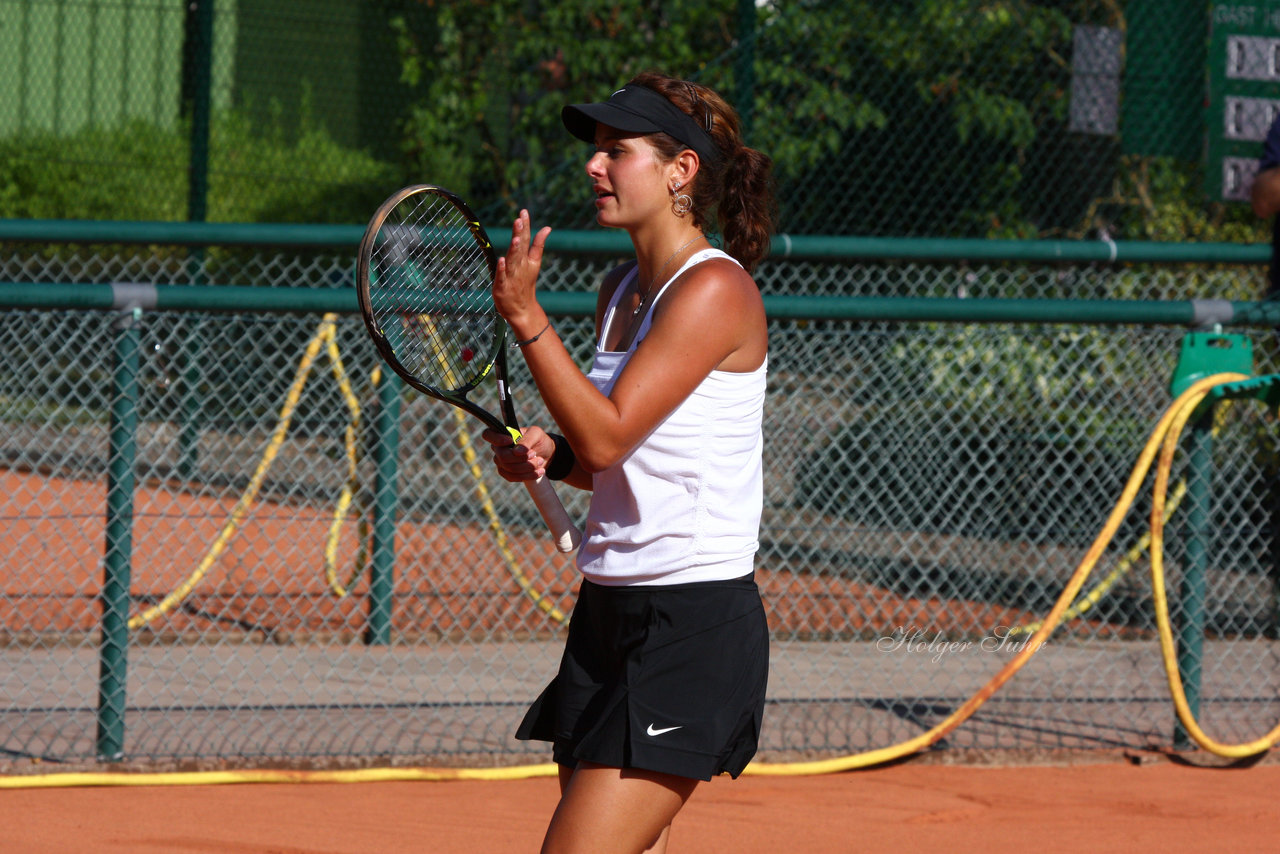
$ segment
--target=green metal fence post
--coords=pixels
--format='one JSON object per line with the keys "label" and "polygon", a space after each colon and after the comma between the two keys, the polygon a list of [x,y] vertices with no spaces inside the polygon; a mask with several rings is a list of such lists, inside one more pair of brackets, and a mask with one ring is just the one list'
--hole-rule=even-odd
{"label": "green metal fence post", "polygon": [[735,65],[735,84],[737,107],[741,124],[741,131],[744,138],[749,140],[753,121],[755,82],[755,47],[757,10],[755,0],[739,0],[738,9],[738,55]]}
{"label": "green metal fence post", "polygon": [[190,121],[190,146],[188,170],[188,220],[195,222],[205,221],[207,212],[209,141],[211,111],[213,26],[214,0],[192,0],[188,7],[187,39],[184,45],[183,96]]}
{"label": "green metal fence post", "polygon": [[[214,0],[192,0],[188,8],[186,44],[184,44],[183,95],[190,122],[188,177],[188,221],[199,223],[207,219],[209,144],[211,118]],[[203,382],[202,349],[197,341],[184,342],[183,391],[181,402],[178,469],[180,476],[189,478],[195,474],[201,412],[200,390]],[[204,249],[197,246],[190,251],[187,263],[191,284],[203,284]]]}
{"label": "green metal fence post", "polygon": [[131,571],[131,544],[136,443],[140,333],[140,310],[135,309],[120,316],[116,326],[115,359],[110,423],[102,616],[99,667],[99,690],[97,720],[97,756],[103,760],[117,760],[123,756],[124,718],[127,696],[127,659],[129,594]]}
{"label": "green metal fence post", "polygon": [[384,370],[384,379],[379,388],[379,404],[375,427],[375,453],[376,477],[368,620],[365,643],[369,645],[384,645],[390,642],[394,581],[395,535],[398,498],[397,481],[400,412],[402,383],[397,375]]}
{"label": "green metal fence post", "polygon": [[[1181,606],[1181,620],[1178,638],[1178,666],[1191,715],[1198,718],[1200,707],[1202,662],[1205,625],[1206,571],[1211,535],[1211,507],[1213,452],[1213,407],[1209,406],[1194,422],[1189,433],[1189,444],[1186,500],[1188,509],[1184,525],[1185,553],[1183,575],[1179,599]],[[1194,746],[1183,724],[1175,719],[1173,741],[1175,749],[1186,750]]]}

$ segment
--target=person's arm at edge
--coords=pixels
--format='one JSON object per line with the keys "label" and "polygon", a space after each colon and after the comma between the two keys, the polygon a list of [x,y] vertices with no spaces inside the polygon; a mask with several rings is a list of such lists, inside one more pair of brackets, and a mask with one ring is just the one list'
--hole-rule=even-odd
{"label": "person's arm at edge", "polygon": [[1259,171],[1255,178],[1250,194],[1253,211],[1259,218],[1268,219],[1280,211],[1280,114],[1273,121],[1263,142],[1262,151],[1259,161]]}
{"label": "person's arm at edge", "polygon": [[1274,166],[1260,171],[1255,178],[1251,192],[1251,200],[1254,213],[1260,218],[1269,219],[1280,211],[1280,166]]}

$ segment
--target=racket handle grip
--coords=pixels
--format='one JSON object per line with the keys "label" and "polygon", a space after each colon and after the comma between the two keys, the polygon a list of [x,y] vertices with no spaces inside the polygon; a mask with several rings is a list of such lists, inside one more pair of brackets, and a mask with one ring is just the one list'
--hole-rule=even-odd
{"label": "racket handle grip", "polygon": [[548,528],[553,535],[558,550],[563,553],[575,552],[581,540],[581,533],[571,520],[557,494],[551,481],[542,477],[532,481],[525,481],[526,486]]}

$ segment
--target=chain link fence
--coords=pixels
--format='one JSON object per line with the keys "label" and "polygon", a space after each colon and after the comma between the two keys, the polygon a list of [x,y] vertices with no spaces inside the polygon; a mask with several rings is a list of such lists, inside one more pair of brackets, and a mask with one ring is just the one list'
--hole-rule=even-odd
{"label": "chain link fence", "polygon": [[[714,85],[740,109],[748,142],[775,158],[782,241],[757,275],[772,307],[766,505],[757,569],[775,642],[761,760],[780,762],[861,752],[912,738],[958,708],[1025,644],[1102,527],[1169,396],[1190,320],[1064,321],[1050,314],[962,321],[960,307],[1001,300],[1123,300],[1158,313],[1170,301],[1263,299],[1265,253],[1224,253],[1223,245],[1266,243],[1266,228],[1244,203],[1276,99],[1280,4],[1138,0],[712,3],[341,0],[0,1],[0,234],[24,220],[362,223],[393,187],[429,179],[465,193],[492,224],[526,205],[561,235],[590,227],[589,183],[557,117],[563,103],[598,99],[636,72],[655,66]],[[519,714],[554,669],[576,583],[571,562],[551,549],[532,504],[479,459],[475,424],[389,384],[347,303],[354,251],[293,245],[177,245],[164,238],[68,243],[49,233],[0,245],[0,287],[27,296],[0,315],[0,555],[0,767],[16,774],[117,759],[147,764],[515,764],[545,755],[510,736]],[[1280,718],[1277,425],[1273,401],[1222,404],[1184,438],[1170,476],[1167,584],[1189,697],[1209,733],[1227,742],[1258,738]],[[974,717],[936,746],[948,750],[1078,750],[1186,745],[1174,721],[1157,641],[1147,527],[1151,474],[1061,628]],[[108,311],[83,305],[109,283],[274,290],[302,300],[290,310]],[[791,237],[984,238],[984,251],[793,254]],[[540,284],[550,294],[587,297],[608,262],[604,255],[555,251]],[[1275,330],[1243,325],[1221,330],[1261,376],[1278,371]],[[1067,260],[990,239],[1084,241],[1112,250],[1098,260]],[[861,317],[858,309],[881,297],[939,302],[927,319]],[[1199,247],[1181,263],[1125,262],[1124,240]],[[556,327],[584,365],[592,347],[586,314],[566,309]],[[545,417],[517,358],[518,407],[529,424]],[[563,489],[571,515],[585,514],[585,496]],[[829,298],[841,311],[809,311],[808,297]]]}
{"label": "chain link fence", "polygon": [[[525,492],[498,479],[477,448],[476,426],[447,407],[389,387],[358,319],[349,312],[91,311],[62,305],[0,314],[0,458],[3,572],[0,593],[0,745],[8,773],[29,773],[107,758],[154,764],[508,764],[542,760],[542,750],[511,738],[518,715],[554,670],[576,582],[572,561],[554,551]],[[857,301],[886,294],[969,307],[1010,288],[1044,297],[1161,292],[1189,277],[1252,297],[1263,270],[1241,266],[898,262],[796,262],[773,259],[759,273],[773,307],[766,449],[766,505],[757,570],[775,639],[762,760],[839,756],[915,737],[963,703],[1027,642],[1102,527],[1170,394],[1187,328],[1158,322],[1068,324],[1034,316],[1010,322],[858,320]],[[1224,741],[1256,739],[1280,717],[1276,513],[1280,467],[1274,402],[1219,404],[1213,423],[1206,526],[1188,522],[1189,439],[1173,463],[1165,560],[1173,624],[1186,635],[1183,666],[1206,731]],[[1150,475],[1067,620],[1011,682],[938,747],[948,750],[1093,750],[1178,745],[1155,629],[1146,519],[1152,496]],[[275,285],[280,294],[349,296],[350,254],[210,247],[201,251],[116,248],[12,251],[0,266],[0,278],[50,301],[79,281]],[[578,292],[606,268],[599,257],[556,254],[543,275],[548,292]],[[1278,370],[1273,331],[1225,328],[1235,347],[1249,346],[1256,375]],[[839,294],[851,320],[787,309],[795,292]],[[558,330],[581,363],[590,359],[590,319],[573,313],[555,318]],[[546,418],[517,358],[516,401],[527,424]],[[135,422],[121,435],[121,366],[131,362]],[[583,494],[560,490],[573,517],[585,514]],[[128,571],[116,612],[108,576]]]}
{"label": "chain link fence", "polygon": [[1243,204],[1277,101],[1272,43],[1280,34],[1278,4],[1166,0],[928,0],[914,3],[832,2],[559,2],[421,3],[410,0],[317,0],[309,3],[160,0],[0,0],[0,215],[13,218],[361,223],[392,187],[428,180],[463,193],[488,221],[501,221],[522,206],[562,229],[591,223],[589,183],[580,173],[585,154],[558,125],[563,104],[600,98],[640,70],[656,66],[704,81],[727,94],[743,115],[748,141],[776,159],[781,231],[799,234],[1262,242],[1266,229]]}

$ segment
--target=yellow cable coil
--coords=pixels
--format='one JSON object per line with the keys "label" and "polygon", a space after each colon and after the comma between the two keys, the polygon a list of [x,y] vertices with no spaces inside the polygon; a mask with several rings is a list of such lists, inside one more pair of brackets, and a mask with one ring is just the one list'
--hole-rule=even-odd
{"label": "yellow cable coil", "polygon": [[1280,740],[1280,724],[1259,739],[1239,744],[1224,744],[1208,736],[1199,725],[1188,704],[1177,662],[1177,654],[1170,624],[1163,569],[1163,551],[1164,515],[1162,511],[1169,476],[1179,437],[1188,419],[1193,415],[1198,404],[1207,396],[1210,387],[1197,384],[1178,399],[1188,401],[1177,409],[1164,440],[1153,486],[1153,503],[1151,523],[1151,568],[1155,613],[1168,682],[1178,718],[1189,736],[1203,749],[1218,756],[1235,759],[1245,758],[1268,750]]}
{"label": "yellow cable coil", "polygon": [[1063,620],[1070,606],[1129,510],[1163,442],[1165,451],[1160,457],[1152,509],[1151,564],[1157,622],[1160,627],[1162,656],[1178,715],[1197,744],[1215,755],[1234,757],[1247,756],[1269,749],[1280,737],[1280,727],[1248,745],[1228,746],[1211,741],[1195,724],[1182,692],[1176,655],[1168,627],[1168,607],[1163,588],[1162,557],[1165,495],[1174,452],[1186,421],[1214,386],[1249,379],[1244,374],[1222,373],[1203,378],[1186,389],[1163,414],[1145,446],[1105,524],[1042,624],[1001,669],[963,704],[935,726],[913,738],[891,746],[844,757],[797,763],[751,764],[743,773],[759,775],[795,775],[828,773],[862,768],[898,759],[931,746],[973,715],[993,694],[1017,673]]}
{"label": "yellow cable coil", "polygon": [[326,574],[332,590],[338,595],[345,595],[346,589],[362,571],[362,563],[366,558],[363,512],[361,532],[362,545],[350,577],[345,586],[338,582],[336,575],[336,550],[342,524],[355,496],[358,461],[357,447],[361,413],[358,401],[352,390],[336,344],[336,314],[328,313],[323,316],[298,365],[265,450],[247,485],[210,548],[192,573],[158,603],[129,619],[128,628],[141,628],[176,607],[203,581],[222,555],[247,516],[286,437],[303,390],[323,346],[329,358],[332,370],[351,415],[345,438],[348,467],[348,478],[340,496],[326,542]]}
{"label": "yellow cable coil", "polygon": [[[332,371],[350,415],[344,434],[344,446],[347,476],[334,509],[325,548],[325,566],[326,580],[332,593],[339,597],[345,597],[369,562],[369,541],[370,525],[367,492],[360,488],[359,465],[364,444],[360,438],[362,410],[358,399],[352,390],[336,340],[335,329],[331,322],[326,347]],[[359,521],[357,531],[357,553],[353,560],[351,570],[345,582],[339,581],[337,574],[339,540],[344,523],[353,504]],[[381,368],[376,366],[371,374],[371,384],[376,388],[381,380]]]}
{"label": "yellow cable coil", "polygon": [[[1122,556],[1113,569],[1070,607],[1061,617],[1064,622],[1080,617],[1098,603],[1133,567],[1150,545],[1152,529],[1148,528],[1131,548]],[[1162,524],[1167,524],[1185,496],[1187,487],[1186,479],[1181,479],[1175,487],[1172,495],[1167,502],[1162,517]],[[1010,629],[1009,637],[1035,633],[1043,624],[1041,620]],[[1218,434],[1225,409],[1215,409],[1214,436]]]}
{"label": "yellow cable coil", "polygon": [[[1151,542],[1151,534],[1149,529],[1138,540],[1120,559],[1112,570],[1064,612],[1060,621],[1064,622],[1079,618],[1094,606],[1126,575],[1131,571],[1134,565],[1148,548]],[[1186,483],[1185,478],[1178,483],[1166,507],[1163,522],[1167,523],[1180,504],[1186,492]],[[1036,621],[1025,625],[1012,628],[1009,632],[1009,637],[1032,634],[1043,625],[1043,621]]]}
{"label": "yellow cable coil", "polygon": [[[336,314],[328,313],[323,316],[298,365],[266,448],[246,487],[209,550],[193,572],[160,602],[130,619],[129,629],[139,628],[177,607],[207,576],[245,520],[286,437],[303,390],[323,347],[350,417],[344,432],[344,447],[347,475],[333,511],[324,549],[326,583],[334,595],[344,598],[368,564],[368,503],[366,491],[360,488],[359,472],[362,407],[353,389],[336,341]],[[568,617],[536,589],[520,568],[488,491],[461,410],[454,409],[457,440],[467,462],[488,519],[509,572],[523,593],[551,618],[562,624]],[[338,552],[342,529],[354,503],[359,518],[358,549],[347,579],[338,578]],[[375,368],[370,379],[375,387],[380,379],[380,368]]]}
{"label": "yellow cable coil", "polygon": [[537,590],[530,579],[522,572],[510,544],[484,479],[478,456],[469,435],[467,419],[462,410],[452,407],[455,419],[457,441],[475,483],[475,488],[495,539],[496,544],[508,568],[509,573],[520,589],[534,604],[552,619],[560,623],[567,622],[567,616],[549,600],[545,594]]}
{"label": "yellow cable coil", "polygon": [[[1127,513],[1152,464],[1159,452],[1152,507],[1150,547],[1154,600],[1162,657],[1177,715],[1192,739],[1205,751],[1228,758],[1245,758],[1270,749],[1280,738],[1280,726],[1255,741],[1233,745],[1218,743],[1203,732],[1189,709],[1181,681],[1169,618],[1163,571],[1163,534],[1169,474],[1179,438],[1189,418],[1213,387],[1248,379],[1242,374],[1224,373],[1202,378],[1184,391],[1162,416],[1139,457],[1120,496],[1103,527],[1042,624],[990,680],[944,720],[920,735],[894,745],[834,759],[789,763],[751,763],[743,774],[781,776],[831,773],[864,768],[902,758],[930,746],[963,723],[1020,670],[1059,625]],[[493,769],[364,769],[340,772],[259,770],[136,775],[82,773],[41,776],[0,777],[0,788],[108,785],[144,785],[217,783],[480,779],[516,779],[556,775],[558,766],[549,763]]]}

